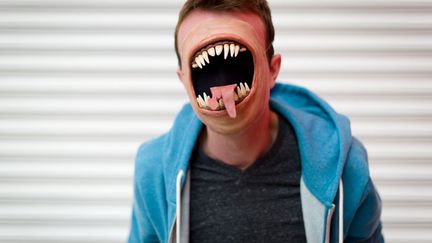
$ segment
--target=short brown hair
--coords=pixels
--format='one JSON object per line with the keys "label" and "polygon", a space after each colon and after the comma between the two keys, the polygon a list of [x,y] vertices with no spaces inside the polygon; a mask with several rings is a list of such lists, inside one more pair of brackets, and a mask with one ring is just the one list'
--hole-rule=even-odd
{"label": "short brown hair", "polygon": [[247,11],[251,11],[257,14],[261,17],[265,27],[266,31],[267,56],[269,63],[274,53],[273,42],[275,33],[274,28],[272,21],[271,13],[270,9],[266,0],[187,0],[180,11],[178,20],[175,31],[175,49],[179,64],[181,68],[181,62],[177,44],[178,42],[177,38],[180,25],[184,20],[193,10],[198,9],[213,11],[233,11],[238,10]]}

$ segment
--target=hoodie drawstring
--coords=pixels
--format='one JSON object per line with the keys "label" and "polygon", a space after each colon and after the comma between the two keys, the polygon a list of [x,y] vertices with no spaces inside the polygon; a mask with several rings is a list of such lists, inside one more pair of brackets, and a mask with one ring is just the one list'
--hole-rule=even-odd
{"label": "hoodie drawstring", "polygon": [[344,208],[343,201],[344,196],[343,193],[343,186],[342,179],[340,179],[339,186],[339,238],[339,243],[343,243],[344,234],[343,229],[344,228],[343,223],[343,206]]}
{"label": "hoodie drawstring", "polygon": [[176,225],[176,243],[180,243],[180,236],[181,212],[181,183],[183,176],[184,173],[183,170],[180,170],[177,175],[176,184],[176,216],[177,220]]}
{"label": "hoodie drawstring", "polygon": [[[183,170],[180,170],[177,175],[176,184],[176,243],[180,243],[181,215],[181,182],[184,174]],[[343,184],[342,179],[340,179],[339,186],[339,239],[339,243],[343,243],[344,239],[343,234],[344,236],[343,227],[344,229],[343,222],[343,210],[344,206],[343,201],[344,196],[343,193]]]}

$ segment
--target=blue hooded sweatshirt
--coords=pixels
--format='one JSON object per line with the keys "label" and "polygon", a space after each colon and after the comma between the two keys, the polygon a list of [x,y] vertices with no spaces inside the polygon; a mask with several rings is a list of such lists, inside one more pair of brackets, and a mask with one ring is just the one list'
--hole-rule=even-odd
{"label": "blue hooded sweatshirt", "polygon": [[[307,241],[312,243],[331,242],[384,242],[381,230],[381,201],[370,178],[366,151],[360,142],[351,136],[349,119],[335,112],[328,104],[311,92],[301,87],[277,83],[271,92],[270,107],[292,124],[297,136],[302,166],[302,174],[300,187],[303,217]],[[139,149],[135,160],[134,199],[129,239],[128,243],[151,243],[155,242],[184,243],[189,242],[189,189],[190,185],[188,168],[191,155],[203,125],[194,113],[191,106],[187,103],[177,116],[173,126],[168,133],[144,144]]]}

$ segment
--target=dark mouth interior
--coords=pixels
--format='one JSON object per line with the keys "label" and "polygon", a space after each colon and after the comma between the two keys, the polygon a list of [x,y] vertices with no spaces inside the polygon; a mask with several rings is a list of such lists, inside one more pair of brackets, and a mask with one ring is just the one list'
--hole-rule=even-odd
{"label": "dark mouth interior", "polygon": [[251,52],[249,50],[239,53],[237,57],[231,57],[229,54],[226,60],[223,54],[213,57],[209,56],[210,63],[208,63],[202,68],[196,68],[192,69],[192,76],[193,84],[196,96],[201,95],[206,91],[206,94],[211,96],[210,87],[220,86],[232,84],[238,84],[241,82],[246,82],[252,89],[252,83],[254,72],[253,58]]}

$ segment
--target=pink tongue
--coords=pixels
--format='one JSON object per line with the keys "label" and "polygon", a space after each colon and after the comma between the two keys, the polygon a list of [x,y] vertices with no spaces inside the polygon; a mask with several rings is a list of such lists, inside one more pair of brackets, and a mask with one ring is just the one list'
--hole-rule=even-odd
{"label": "pink tongue", "polygon": [[230,85],[211,87],[210,89],[212,94],[212,98],[208,100],[209,105],[212,110],[216,110],[218,108],[218,104],[217,99],[218,99],[222,98],[223,102],[228,114],[231,118],[235,118],[236,116],[236,110],[235,106],[234,95],[235,89],[237,85],[236,84],[232,84]]}

